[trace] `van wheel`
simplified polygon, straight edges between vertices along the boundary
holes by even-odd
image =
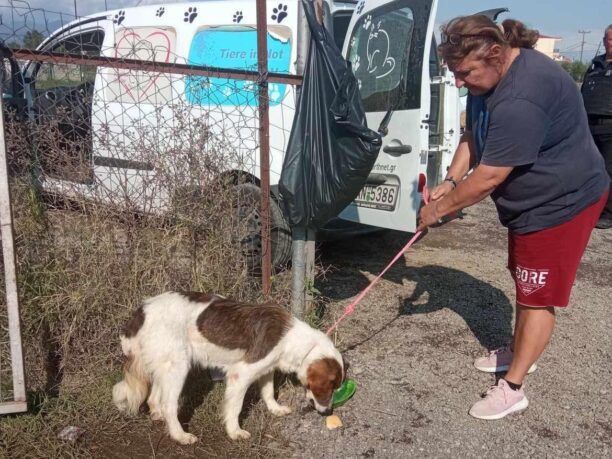
[[[257,185],[250,183],[244,183],[233,186],[234,198],[232,211],[237,220],[244,224],[244,230],[238,239],[249,270],[254,273],[261,273],[262,250],[261,229],[262,222],[260,212],[261,190]],[[275,199],[271,196],[270,204],[272,264],[273,268],[280,268],[286,265],[290,260],[292,242],[291,231]]]

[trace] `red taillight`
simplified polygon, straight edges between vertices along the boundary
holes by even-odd
[[[418,192],[421,193],[422,193],[425,187],[427,181],[426,176],[426,175],[421,173],[420,175],[419,173],[418,188]]]

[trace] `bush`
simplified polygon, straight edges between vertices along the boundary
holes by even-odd
[[[576,82],[582,82],[585,74],[588,68],[588,65],[582,62],[578,61],[573,61],[571,62],[561,62],[561,66],[569,73]]]

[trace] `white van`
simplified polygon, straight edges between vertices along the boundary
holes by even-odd
[[[175,74],[137,72],[98,67],[78,69],[58,76],[51,63],[28,62],[24,67],[25,95],[31,117],[61,109],[65,124],[72,125],[70,135],[91,138],[87,146],[67,153],[66,161],[75,163],[74,173],[54,171],[49,163],[41,177],[45,191],[128,205],[143,212],[159,212],[166,208],[176,190],[167,189],[155,174],[166,149],[172,152],[193,138],[183,138],[180,126],[185,123],[201,123],[209,141],[202,141],[202,155],[212,148],[232,150],[234,159],[224,172],[259,184],[259,164],[256,87],[252,82]],[[325,23],[352,66],[360,87],[370,128],[384,127],[383,147],[367,183],[357,199],[342,212],[340,219],[414,233],[423,185],[436,185],[446,172],[459,137],[460,102],[452,75],[438,61],[434,31],[437,0],[377,0],[343,1],[324,0]],[[56,31],[40,45],[39,50],[251,70],[256,70],[256,2],[252,0],[212,0],[127,8],[81,18]],[[309,37],[299,0],[274,0],[267,3],[269,71],[299,76],[308,51]],[[298,88],[288,84],[270,83],[270,159],[272,189],[275,193],[294,115]],[[278,207],[274,204],[273,225],[284,225]],[[279,263],[289,252],[273,257]],[[189,175],[187,158],[182,173]],[[180,117],[174,108],[181,106]]]

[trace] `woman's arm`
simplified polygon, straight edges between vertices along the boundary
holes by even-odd
[[[421,220],[418,229],[422,230],[435,223],[441,218],[460,209],[473,205],[492,193],[499,185],[507,179],[514,167],[525,166],[535,163],[551,124],[550,115],[539,105],[522,97],[508,100],[494,106],[489,113],[489,119],[486,136],[486,144],[479,164],[467,178],[459,183],[455,190],[449,192],[421,209],[420,216]]]
[[[460,140],[459,144],[456,149],[454,156],[448,171],[446,177],[451,178],[457,183],[463,179],[474,163],[474,149],[472,133],[469,131],[465,131]],[[438,200],[450,192],[454,188],[451,182],[447,181],[444,181],[434,188],[431,192],[431,200]]]
[[[488,196],[506,179],[513,169],[513,167],[500,167],[484,165],[481,164],[464,180],[460,182],[455,190],[451,191],[437,201],[433,201],[421,209],[418,231],[422,231],[428,226],[437,223],[439,219],[460,209],[471,206]]]

